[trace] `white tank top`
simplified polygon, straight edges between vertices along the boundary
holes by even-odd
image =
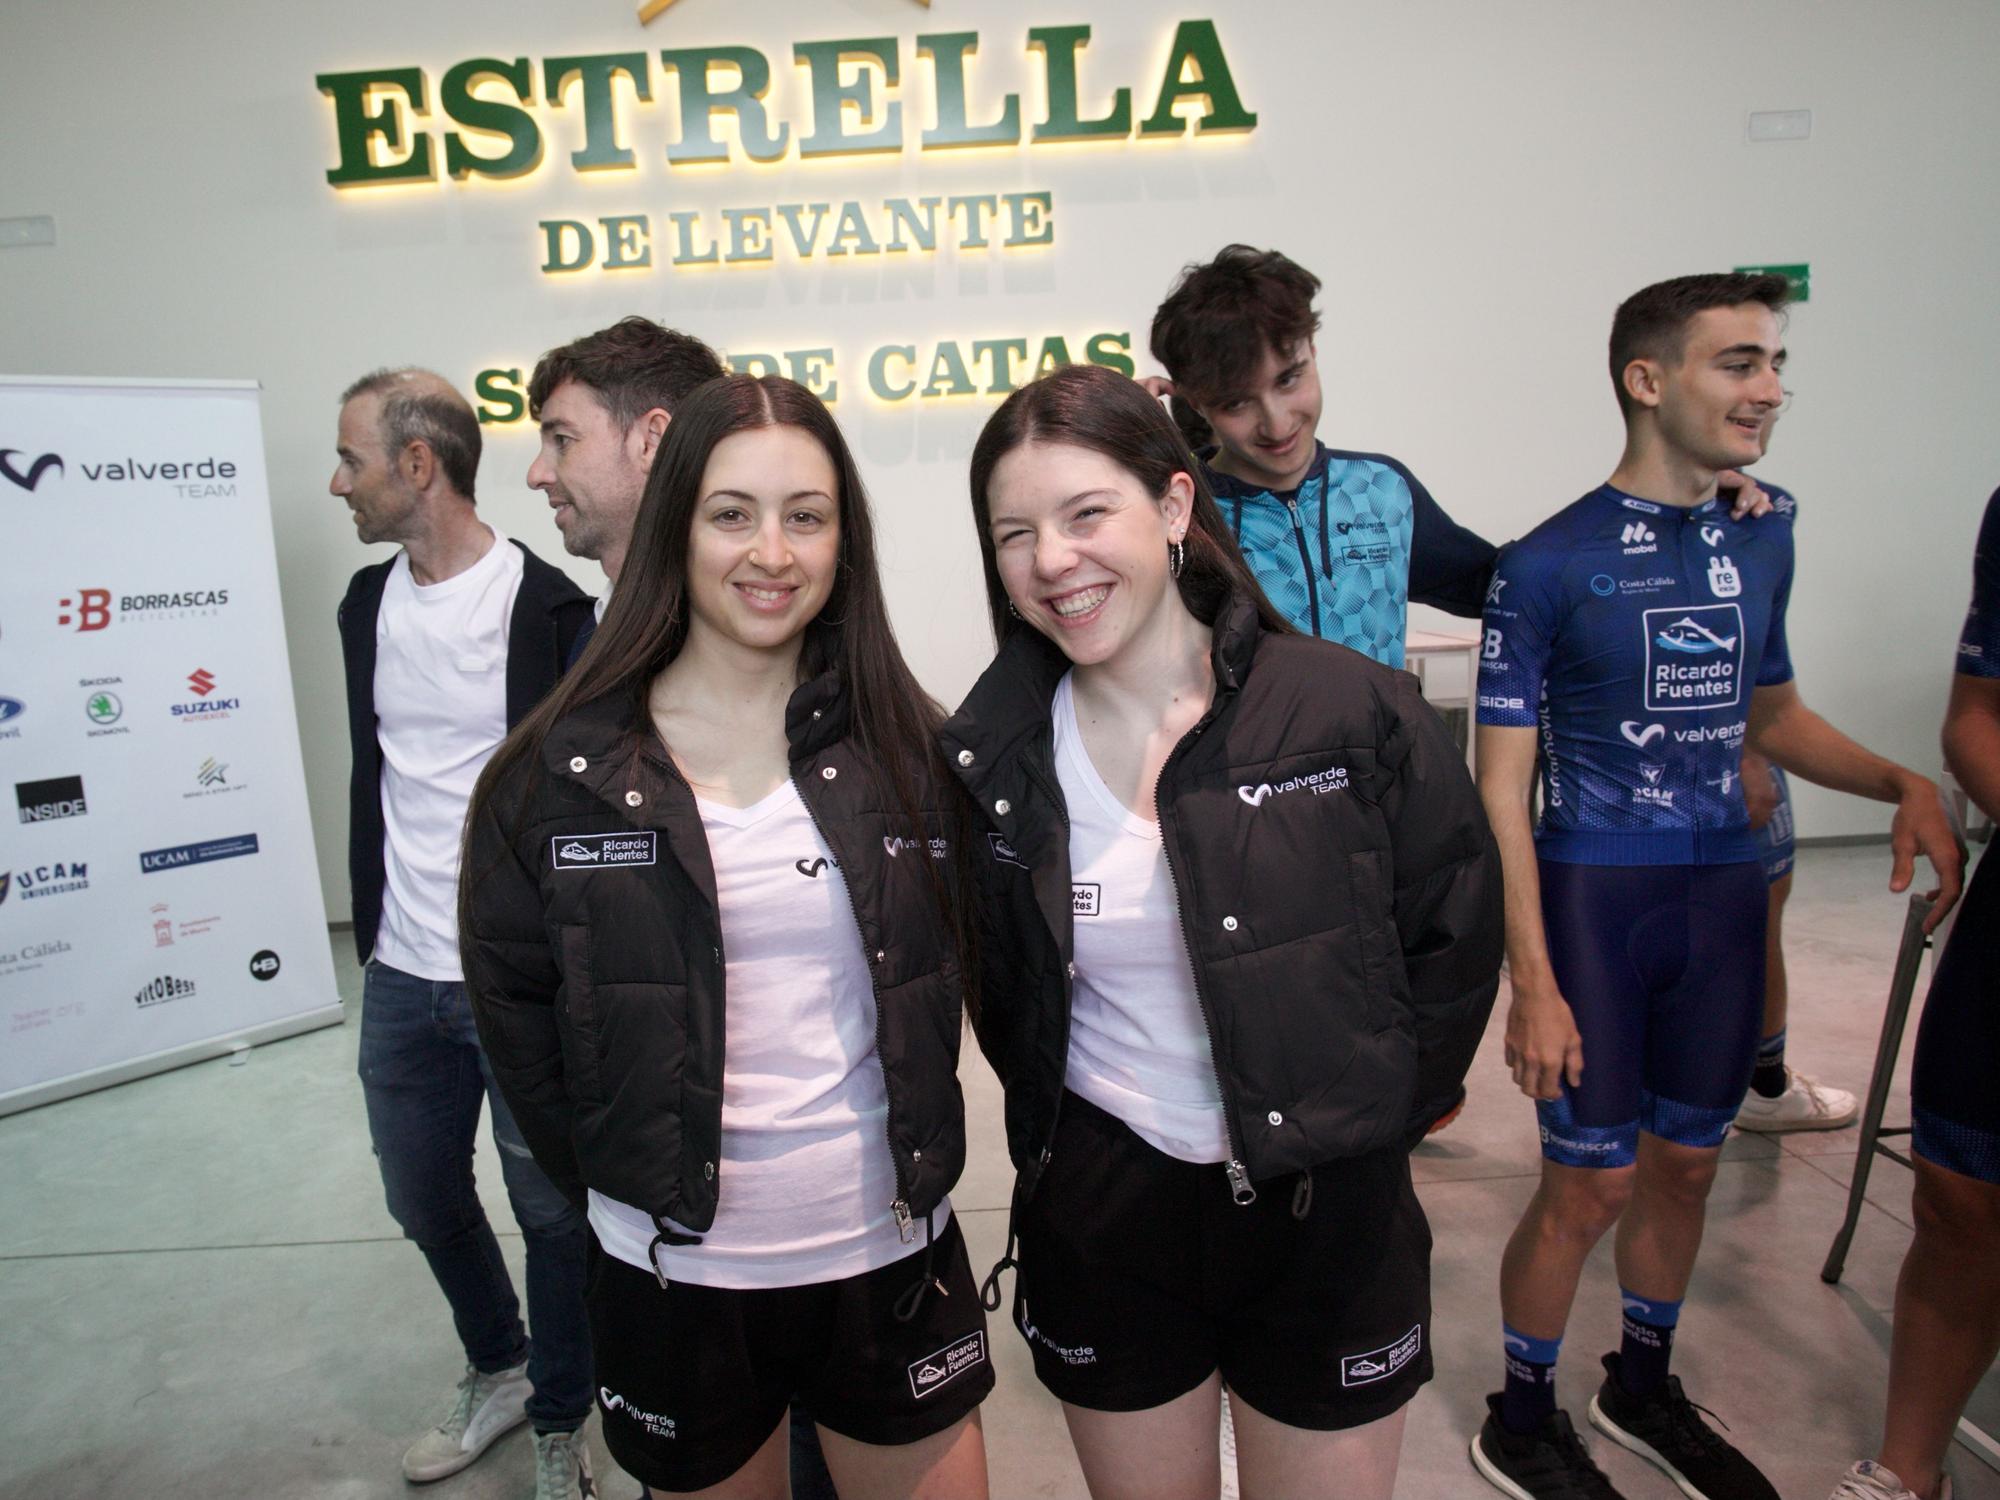
[[[660,1247],[657,1268],[671,1280],[730,1289],[763,1289],[843,1279],[888,1265],[924,1247],[921,1224],[914,1243],[904,1243],[891,1209],[899,1194],[887,1139],[887,1099],[876,1043],[876,1006],[869,972],[846,883],[790,780],[757,804],[740,810],[697,798],[716,878],[726,962],[725,1064],[717,1215],[699,1245]],[[645,1212],[591,1191],[589,1219],[605,1251],[637,1267],[654,1269],[647,1255],[657,1227]],[[932,1217],[938,1231],[950,1217],[948,1201]]]
[[[1053,701],[1055,757],[1059,783],[1069,811],[1075,965],[1066,1087],[1119,1119],[1150,1144],[1176,1160],[1217,1164],[1230,1158],[1220,1088],[1158,825],[1133,813],[1112,793],[1089,760],[1075,717],[1070,673],[1063,675]]]

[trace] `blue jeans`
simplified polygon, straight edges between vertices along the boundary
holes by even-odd
[[[371,1135],[391,1214],[408,1238],[419,1246],[448,1302],[467,1362],[485,1374],[526,1362],[533,1391],[526,1412],[538,1431],[574,1430],[588,1417],[594,1396],[585,1296],[586,1213],[568,1201],[534,1162],[487,1065],[462,983],[426,980],[373,960],[365,967],[359,1065]],[[534,1339],[523,1328],[518,1300],[475,1186],[473,1154],[482,1103],[490,1103],[505,1186],[525,1241],[527,1294]]]

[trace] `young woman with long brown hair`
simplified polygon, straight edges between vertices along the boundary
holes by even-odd
[[[604,1436],[617,1461],[656,1492],[764,1500],[786,1493],[785,1412],[796,1397],[815,1414],[836,1483],[846,1497],[984,1497],[987,1488],[977,1407],[993,1383],[981,1311],[947,1194],[964,1164],[963,1105],[955,1075],[961,1020],[960,950],[950,900],[952,793],[932,741],[939,715],[903,662],[887,623],[866,496],[840,432],[819,400],[791,381],[731,376],[702,387],[680,408],[654,464],[614,603],[581,662],[496,754],[472,801],[461,903],[468,987],[489,1058],[536,1158],[560,1187],[587,1201],[598,1250],[588,1290]]]

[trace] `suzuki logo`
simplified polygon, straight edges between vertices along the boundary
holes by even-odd
[[[32,462],[25,475],[11,461],[20,450],[0,448],[0,474],[17,486],[30,492],[34,491],[45,472],[52,467],[61,472],[66,472],[63,460],[55,453],[42,454]]]
[[[190,674],[187,680],[190,687],[197,695],[205,696],[214,691],[218,680],[205,669],[198,669]]]
[[[1644,749],[1654,742],[1664,738],[1666,731],[1664,726],[1657,723],[1646,725],[1643,729],[1634,721],[1623,721],[1620,726],[1621,733],[1628,742],[1637,748]]]
[[[1243,802],[1253,807],[1257,807],[1272,794],[1273,789],[1270,784],[1264,783],[1252,788],[1248,786],[1239,786],[1238,795]]]

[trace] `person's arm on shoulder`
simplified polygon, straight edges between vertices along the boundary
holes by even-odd
[[[1378,803],[1389,827],[1393,875],[1392,908],[1407,977],[1418,1042],[1418,1075],[1408,1134],[1413,1141],[1454,1102],[1486,1028],[1497,991],[1503,940],[1501,866],[1480,802],[1456,742],[1410,673],[1396,674],[1395,725],[1380,754],[1389,778]]]
[[[573,1101],[568,1093],[554,1007],[562,976],[547,936],[538,881],[502,827],[495,796],[469,822],[461,867],[460,942],[466,992],[482,1043],[497,1082],[538,1165],[567,1197],[580,1204],[586,1196],[572,1142]]]
[[[1406,469],[1402,474],[1412,493],[1413,509],[1408,593],[1410,601],[1439,608],[1457,616],[1475,618],[1481,614],[1499,550],[1476,533],[1456,523]]]

